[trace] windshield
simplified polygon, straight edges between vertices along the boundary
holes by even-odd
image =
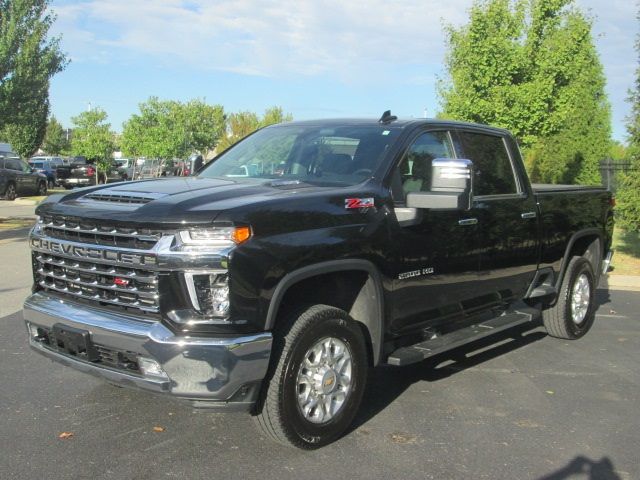
[[[43,169],[44,167],[44,166],[43,162],[30,162],[31,167],[35,169]]]
[[[217,158],[197,176],[207,178],[218,177],[252,181],[252,179],[277,179],[303,182],[316,185],[333,186],[347,186],[359,183],[372,175],[399,134],[401,130],[382,125],[325,127],[288,125],[263,129],[250,136]]]

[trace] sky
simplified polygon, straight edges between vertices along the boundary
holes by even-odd
[[[400,117],[434,116],[438,111],[437,80],[444,77],[443,63],[445,52],[444,25],[460,26],[468,21],[468,12],[473,0],[87,0],[53,0],[51,6],[57,17],[51,33],[62,37],[62,48],[72,60],[66,70],[53,78],[51,88],[52,113],[67,127],[72,116],[97,105],[106,111],[114,131],[122,131],[122,124],[150,96],[185,101],[196,97],[209,103],[223,105],[226,112],[245,111],[261,112],[277,104],[297,120],[336,117],[379,117],[387,108]],[[633,81],[638,58],[633,45],[640,26],[635,14],[639,6],[632,0],[575,0],[575,4],[594,18],[593,32],[607,78],[607,91],[612,107],[613,138],[625,141],[625,119],[631,109],[625,100]]]

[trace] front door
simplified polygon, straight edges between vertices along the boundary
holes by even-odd
[[[390,235],[395,243],[397,264],[395,269],[391,329],[394,333],[403,334],[443,322],[450,322],[463,316],[478,305],[486,292],[482,285],[478,283],[479,253],[477,246],[479,236],[478,227],[470,212],[459,210],[421,210],[413,211],[415,218],[405,218],[413,209],[405,208],[405,197],[407,193],[417,191],[429,191],[431,182],[431,161],[435,158],[455,158],[449,131],[426,131],[419,134],[412,142],[398,164],[392,178],[392,193],[395,201],[397,222],[392,222]]]

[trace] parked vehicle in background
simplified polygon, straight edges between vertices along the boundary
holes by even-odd
[[[58,167],[64,164],[64,163],[61,157],[49,156],[36,156],[31,158],[28,162],[31,167],[40,173],[47,175],[48,188],[53,188],[56,183],[56,171]]]
[[[71,189],[80,186],[87,186],[96,184],[97,169],[93,162],[89,161],[84,157],[72,157],[70,165],[61,165],[56,170],[56,175],[57,183],[66,189]],[[99,183],[106,183],[103,181]]]
[[[109,177],[117,178],[121,181],[132,179],[132,175],[130,174],[130,170],[134,162],[134,159],[126,158],[120,158],[118,159],[114,159],[112,166],[112,175]]]
[[[194,153],[186,160],[180,160],[172,162],[172,166],[167,170],[167,174],[170,174],[174,176],[188,176],[193,175],[199,171],[202,167],[204,165],[204,161],[202,155]]]
[[[36,171],[23,161],[14,153],[10,151],[0,151],[0,196],[2,196],[7,200],[13,201],[17,196],[34,195],[46,195],[47,189],[47,176]]]

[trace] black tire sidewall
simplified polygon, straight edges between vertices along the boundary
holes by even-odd
[[[39,196],[43,196],[46,195],[47,191],[47,183],[45,182],[40,182],[38,185],[38,192],[37,192]]]
[[[565,308],[564,316],[567,330],[571,337],[576,339],[585,335],[589,330],[593,324],[595,317],[595,312],[596,308],[595,301],[595,277],[590,263],[585,259],[581,257],[574,263],[573,268],[569,271],[565,289],[563,293],[565,302],[564,308]],[[589,305],[586,316],[580,324],[576,324],[572,318],[572,306],[571,297],[574,286],[577,280],[582,274],[586,274],[589,283],[590,291]]]
[[[7,187],[6,195],[6,199],[12,201],[17,197],[16,186],[12,183],[10,183]]]
[[[336,318],[322,321],[305,330],[297,339],[287,358],[282,381],[281,399],[284,418],[288,419],[288,425],[294,435],[311,448],[329,443],[342,434],[352,422],[361,401],[366,381],[367,358],[366,349],[361,333],[353,322],[342,318]],[[350,352],[352,359],[352,388],[346,402],[336,416],[325,424],[315,424],[305,419],[300,410],[296,396],[298,371],[305,354],[312,345],[324,337],[334,337],[345,343]]]

